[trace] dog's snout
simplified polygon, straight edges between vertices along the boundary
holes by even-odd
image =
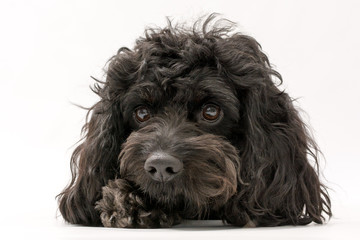
[[[144,168],[145,170],[150,176],[153,180],[164,182],[172,180],[175,176],[179,174],[183,168],[183,163],[178,159],[168,154],[162,152],[158,152],[153,154],[145,161]]]

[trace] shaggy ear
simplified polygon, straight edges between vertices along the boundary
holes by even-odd
[[[63,192],[58,195],[59,201],[59,209],[65,220],[71,223],[89,225],[99,225],[101,224],[98,212],[94,210],[95,204],[101,197],[101,188],[108,183],[108,179],[114,179],[119,171],[118,156],[121,150],[121,146],[129,133],[130,129],[124,125],[124,120],[121,111],[120,103],[125,91],[133,83],[133,79],[139,74],[138,70],[140,65],[136,59],[136,53],[131,51],[124,47],[119,49],[117,54],[110,59],[108,63],[107,75],[105,83],[94,79],[102,85],[96,84],[92,90],[102,99],[90,109],[87,116],[91,116],[83,128],[85,135],[83,142],[75,149],[71,159],[71,163],[72,179],[68,187],[65,188]]]
[[[121,116],[115,106],[107,105],[103,99],[91,108],[88,114],[91,114],[91,119],[83,126],[83,131],[86,133],[84,141],[76,148],[72,155],[71,164],[72,179],[69,185],[59,196],[59,208],[61,213],[65,220],[71,223],[89,225],[100,225],[98,213],[94,209],[95,202],[101,198],[101,187],[105,185],[109,179],[114,179],[117,167],[117,157],[120,151],[121,142],[122,130],[120,128],[122,120]]]
[[[259,45],[253,38],[242,35],[235,35],[223,42],[217,50],[218,65],[227,79],[231,79],[236,88],[241,107],[239,126],[234,137],[238,143],[242,161],[241,178],[245,183],[239,183],[238,193],[233,199],[225,211],[225,219],[239,225],[245,225],[250,219],[255,221],[257,225],[307,224],[311,222],[322,223],[325,215],[331,216],[330,201],[325,187],[321,184],[318,174],[318,150],[316,144],[312,139],[292,102],[291,98],[285,93],[279,90],[272,81],[272,77],[282,80],[280,74],[270,68],[268,59],[261,49]]]
[[[121,92],[131,84],[131,72],[136,72],[137,63],[133,59],[132,52],[126,48],[121,48],[115,56],[110,59],[107,74],[106,82],[100,82],[102,86],[95,84],[93,91],[100,96],[101,100],[90,109],[87,116],[91,116],[83,128],[85,135],[83,142],[76,148],[72,155],[71,164],[72,179],[69,185],[58,195],[60,211],[65,220],[71,223],[89,225],[99,225],[101,224],[98,212],[94,208],[95,202],[101,198],[101,187],[108,183],[108,179],[114,179],[117,172],[119,172],[118,165],[118,155],[121,149],[121,145],[125,139],[126,135],[123,118],[120,108],[120,104]]]

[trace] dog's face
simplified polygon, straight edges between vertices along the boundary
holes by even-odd
[[[240,165],[240,161],[237,148],[230,143],[232,132],[238,127],[240,103],[234,90],[226,80],[218,76],[216,71],[207,67],[206,66],[170,80],[147,75],[132,84],[121,100],[121,107],[125,122],[132,128],[131,133],[124,143],[119,157],[121,177],[130,180],[140,187],[147,195],[159,202],[174,205],[181,205],[194,208],[198,212],[207,209],[221,206],[236,192]],[[158,69],[148,69],[149,73]]]
[[[197,23],[193,29],[169,26],[163,29],[149,29],[144,36],[137,40],[134,49],[122,48],[110,59],[105,82],[95,85],[94,91],[100,96],[100,100],[89,111],[90,120],[84,125],[85,139],[72,154],[72,182],[60,195],[60,211],[68,222],[92,225],[100,225],[100,217],[94,206],[103,197],[101,189],[112,179],[119,178],[137,192],[137,196],[150,212],[155,209],[171,209],[172,213],[179,211],[183,217],[200,217],[211,211],[216,212],[215,217],[241,227],[253,219],[260,225],[306,224],[314,221],[320,224],[324,218],[323,213],[331,216],[330,201],[325,188],[319,180],[317,170],[317,147],[294,106],[291,98],[275,84],[274,79],[282,80],[280,74],[272,69],[268,59],[255,39],[240,33],[231,33],[231,26],[209,26],[216,15],[211,15],[201,26]],[[113,200],[104,198],[104,205]],[[315,168],[309,163],[310,158],[315,164]],[[130,191],[127,186],[123,191]]]

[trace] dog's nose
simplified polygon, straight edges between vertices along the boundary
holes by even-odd
[[[183,168],[183,163],[178,159],[166,153],[160,152],[160,154],[159,152],[152,154],[145,162],[144,167],[145,171],[150,175],[153,180],[164,182],[169,181],[179,174]]]

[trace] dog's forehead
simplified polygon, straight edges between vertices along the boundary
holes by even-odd
[[[151,101],[160,100],[179,104],[194,103],[214,99],[228,101],[236,105],[238,101],[236,96],[236,92],[226,80],[214,74],[202,74],[200,72],[174,78],[158,79],[151,81],[154,84],[150,84],[149,81],[145,81],[140,84],[140,88],[145,85],[144,97]],[[156,99],[156,97],[160,97],[162,99]]]

